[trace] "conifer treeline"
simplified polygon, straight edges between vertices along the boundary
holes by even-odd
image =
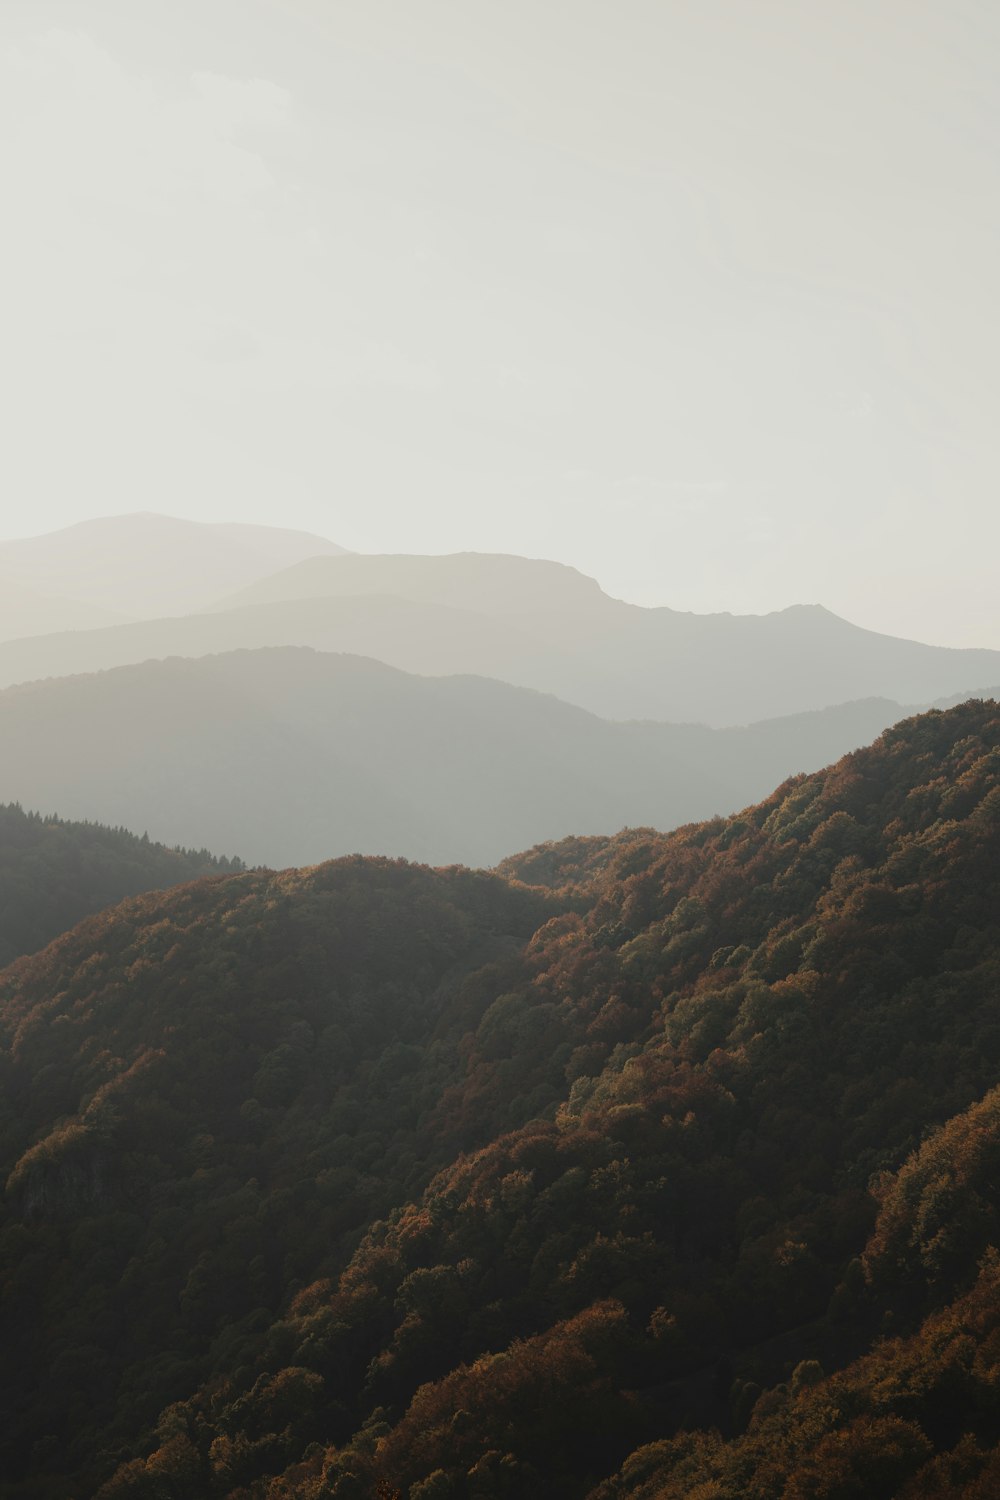
[[[210,874],[231,873],[244,867],[239,859],[212,855],[205,849],[170,848],[120,827],[109,827],[91,822],[68,822],[58,817],[24,810],[18,803],[0,805],[0,966],[25,953],[36,951],[89,914],[150,889],[161,889]]]

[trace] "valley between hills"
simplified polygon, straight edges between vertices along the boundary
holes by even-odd
[[[507,557],[361,557],[309,535],[139,515],[0,546],[0,576],[11,578],[0,650],[0,1340],[1,1500],[745,1500],[988,1500],[1000,1490],[1000,730],[1000,652],[943,650],[861,631],[814,605],[763,617],[691,616],[621,604],[570,568]]]

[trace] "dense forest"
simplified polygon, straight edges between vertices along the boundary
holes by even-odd
[[[993,1496],[1000,1481],[1000,1015],[1000,707],[973,702],[907,721],[826,771],[789,781],[758,807],[663,835],[643,830],[532,849],[489,874],[351,857],[302,872],[248,871],[142,896],[95,917],[0,974],[0,1162],[7,1184],[0,1221],[4,1439],[0,1495],[19,1500],[211,1496],[226,1500],[480,1500],[840,1499]]]
[[[0,805],[0,966],[23,954],[37,950],[87,916],[132,895],[154,889],[162,889],[211,874],[229,873],[242,868],[240,859],[214,856],[203,850],[169,848],[121,828],[89,823],[69,822],[54,816],[25,811],[19,804]]]

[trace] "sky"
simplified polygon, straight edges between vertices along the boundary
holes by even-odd
[[[364,552],[502,551],[554,558],[582,569],[620,598],[701,611],[759,612],[816,601],[868,627],[945,644],[1000,647],[1000,440],[1000,105],[1000,9],[993,0],[614,0],[13,0],[0,0],[0,179],[6,228],[0,244],[0,536],[30,535],[98,515],[138,510],[300,527]]]

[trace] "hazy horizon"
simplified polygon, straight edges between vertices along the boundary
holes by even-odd
[[[416,548],[407,552],[389,547],[368,553],[355,549],[341,548],[333,536],[302,527],[278,525],[276,521],[245,522],[239,519],[190,516],[145,510],[82,517],[45,531],[25,531],[0,535],[0,549],[9,542],[40,542],[55,535],[96,524],[142,518],[172,522],[191,523],[211,529],[219,527],[238,529],[259,527],[289,537],[299,536],[319,542],[334,543],[339,551],[370,558],[423,558],[429,560],[463,557],[504,557],[536,563],[551,563],[568,569],[597,584],[602,594],[613,600],[635,605],[642,609],[664,608],[680,614],[733,616],[751,618],[784,613],[802,606],[832,610],[820,600],[797,599],[781,604],[736,610],[725,606],[701,609],[684,609],[667,600],[647,601],[613,593],[602,581],[601,577],[556,556],[458,547],[436,552]],[[923,637],[871,626],[845,614],[838,617],[850,623],[897,640],[912,640],[933,646],[950,644],[930,638],[929,634]],[[272,567],[261,578],[280,577],[291,564],[277,556]],[[156,621],[157,611],[139,607],[134,616],[135,621]],[[136,594],[143,594],[142,579],[135,579]],[[3,582],[12,581],[14,572],[7,572]],[[194,607],[190,613],[199,614],[202,608]],[[4,575],[4,565],[0,558],[0,575]],[[219,600],[218,606],[227,607],[226,600]],[[167,614],[177,614],[172,608]]]
[[[557,559],[595,577],[614,597],[686,610],[766,613],[796,603],[819,603],[863,626],[940,644],[1000,647],[998,461],[992,419],[998,388],[999,124],[993,88],[1000,16],[983,2],[954,9],[889,0],[819,13],[777,0],[757,4],[575,6],[570,22],[556,8],[378,0],[200,0],[7,0],[0,18],[0,165],[13,233],[4,242],[5,536],[36,535],[91,516],[142,511],[306,529],[359,552],[502,552]]]

